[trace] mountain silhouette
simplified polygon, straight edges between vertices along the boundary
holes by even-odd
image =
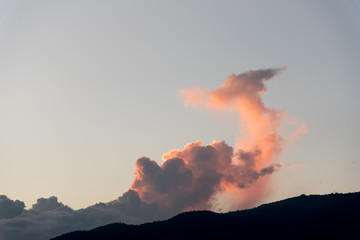
[[[55,240],[95,240],[142,239],[235,239],[258,239],[262,238],[275,239],[360,239],[360,192],[343,194],[337,193],[325,195],[312,195],[308,196],[304,195],[267,204],[252,209],[225,213],[217,213],[210,211],[195,211],[182,213],[168,220],[142,224],[140,225],[129,225],[121,223],[115,223],[93,229],[89,231],[79,231],[68,233],[52,239]]]

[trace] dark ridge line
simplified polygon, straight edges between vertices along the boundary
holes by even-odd
[[[159,221],[137,225],[133,225],[121,223],[115,223],[103,226],[87,231],[77,231],[69,233],[53,238],[53,240],[91,240],[104,239],[108,240],[123,239],[222,239],[234,238],[237,239],[252,238],[256,239],[266,237],[281,239],[312,239],[316,238],[323,239],[360,239],[360,192],[352,193],[333,193],[325,195],[302,195],[270,203],[263,204],[255,208],[235,211],[230,211],[226,213],[218,213],[207,210],[197,211],[183,212],[167,220]]]

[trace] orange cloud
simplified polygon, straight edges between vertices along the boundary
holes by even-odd
[[[306,123],[302,122],[300,126],[296,120],[288,121],[288,125],[296,129],[286,138],[279,134],[280,130],[284,121],[280,121],[285,117],[286,112],[271,108],[266,107],[261,98],[261,94],[266,93],[266,88],[265,81],[269,80],[275,76],[283,72],[286,68],[280,68],[276,69],[266,69],[246,72],[238,75],[230,75],[220,88],[213,90],[206,90],[199,88],[181,90],[180,93],[186,107],[191,106],[196,108],[202,106],[209,109],[220,110],[230,110],[238,113],[242,139],[235,144],[236,151],[239,155],[240,159],[249,156],[249,152],[253,162],[254,170],[259,171],[274,163],[277,157],[282,151],[284,147],[287,143],[296,139],[303,134],[308,133]],[[251,196],[260,196],[265,190],[266,182],[261,185],[259,184],[247,192],[252,192]],[[235,166],[241,164],[237,158],[233,159]],[[226,191],[234,190],[226,184]]]
[[[271,165],[261,168],[257,168],[256,160],[261,154],[259,150],[249,151],[239,151],[234,154],[233,148],[224,142],[215,141],[211,144],[203,146],[200,141],[193,143],[187,144],[183,150],[176,149],[164,154],[163,155],[163,162],[160,166],[154,161],[145,157],[138,159],[136,163],[136,167],[135,178],[130,188],[136,191],[142,200],[148,204],[155,204],[168,213],[177,213],[185,210],[204,209],[208,209],[214,207],[214,199],[216,194],[227,190],[247,188],[258,181],[259,179],[272,173],[278,169],[281,165]],[[232,160],[237,158],[237,164]]]
[[[228,145],[223,141],[214,141],[210,144],[204,146],[200,141],[187,144],[183,149],[175,149],[161,155],[163,161],[161,165],[145,156],[136,161],[135,177],[130,190],[136,192],[145,206],[156,206],[159,210],[159,214],[164,216],[178,213],[185,210],[217,208],[222,196],[232,201],[227,205],[238,208],[252,206],[270,192],[269,183],[269,176],[280,168],[280,164],[276,163],[276,159],[288,142],[307,132],[306,124],[302,123],[298,128],[298,120],[282,121],[286,116],[285,112],[266,107],[261,98],[261,94],[266,93],[265,82],[284,71],[285,68],[250,71],[237,75],[230,75],[222,86],[214,90],[205,90],[200,88],[186,89],[181,90],[180,94],[184,101],[185,106],[200,107],[217,110],[233,111],[238,114],[242,139],[236,143],[234,148]],[[296,129],[289,137],[283,137],[279,133],[283,123],[288,123],[288,125]]]

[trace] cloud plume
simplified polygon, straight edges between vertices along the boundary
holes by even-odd
[[[136,162],[135,177],[128,191],[117,199],[106,203],[99,203],[84,209],[74,210],[60,202],[56,197],[40,198],[29,210],[25,209],[24,203],[18,200],[14,201],[4,196],[0,196],[0,238],[9,240],[30,239],[47,239],[63,233],[75,230],[88,229],[114,222],[141,223],[168,218],[183,211],[199,209],[217,209],[222,193],[235,193],[241,195],[233,200],[233,206],[240,207],[249,206],[249,203],[255,204],[263,195],[269,182],[267,177],[279,169],[281,165],[276,161],[278,156],[288,142],[307,132],[306,124],[302,123],[300,127],[292,125],[295,129],[287,138],[280,135],[279,130],[286,112],[266,107],[261,98],[261,94],[267,92],[265,82],[284,71],[284,68],[250,71],[237,75],[230,75],[219,89],[209,90],[198,88],[181,90],[180,93],[184,101],[185,106],[202,107],[215,110],[237,111],[241,133],[233,148],[223,141],[214,140],[211,144],[203,145],[200,141],[187,144],[182,150],[175,149],[163,154],[161,164],[145,156],[140,158]]]
[[[285,67],[282,68],[253,70],[237,75],[230,75],[226,80],[218,89],[208,90],[199,88],[185,89],[181,90],[180,94],[184,101],[185,106],[191,106],[195,108],[202,107],[209,109],[235,112],[238,114],[239,124],[241,131],[239,139],[235,146],[235,153],[233,161],[232,169],[226,178],[234,180],[229,182],[225,182],[226,188],[222,189],[231,192],[240,192],[236,189],[240,187],[245,188],[256,182],[260,178],[271,173],[281,166],[275,162],[277,157],[282,151],[285,145],[290,141],[307,132],[306,124],[302,122],[301,126],[291,126],[295,129],[288,138],[281,136],[279,132],[282,127],[283,119],[287,112],[267,107],[263,102],[261,97],[267,90],[265,83],[269,80],[285,71]],[[266,181],[261,181],[249,190],[242,190],[239,194],[246,195],[251,195],[251,198],[246,198],[242,203],[237,196],[237,207],[249,206],[249,202],[255,202],[260,200],[266,190]]]

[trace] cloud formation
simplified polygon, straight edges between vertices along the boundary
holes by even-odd
[[[67,232],[78,230],[95,228],[95,227],[115,222],[138,223],[153,221],[158,208],[153,204],[147,204],[142,202],[137,192],[130,190],[116,200],[106,203],[99,203],[84,209],[74,210],[60,202],[53,196],[49,198],[41,198],[28,210],[24,210],[24,203],[18,200],[14,201],[9,199],[5,196],[1,196],[0,211],[2,218],[0,218],[0,239],[9,240],[42,240],[49,239]],[[19,210],[11,212],[7,208],[9,202],[12,204],[19,204],[23,209],[19,215]],[[6,203],[2,200],[6,198]],[[6,217],[2,216],[7,213]]]
[[[24,202],[18,200],[14,201],[10,199],[6,196],[4,195],[0,195],[0,219],[5,218],[12,218],[17,216],[20,215],[23,211],[25,207],[25,206]]]
[[[131,187],[133,190],[137,191],[144,202],[150,203],[154,203],[167,213],[175,214],[185,210],[204,209],[211,209],[214,205],[214,197],[216,193],[223,191],[231,186],[239,189],[248,187],[260,177],[270,174],[279,168],[279,164],[267,166],[258,170],[256,168],[256,161],[261,155],[261,151],[247,152],[241,150],[234,155],[234,150],[224,142],[214,141],[213,143],[205,146],[200,142],[191,143],[185,146],[184,150],[175,149],[163,155],[163,162],[160,167],[156,162],[145,157],[138,159],[136,163],[136,176]],[[234,158],[237,160],[235,164]]]
[[[293,121],[292,126],[295,130],[288,138],[281,137],[280,132],[286,112],[267,107],[263,102],[261,97],[267,90],[265,83],[269,80],[285,71],[285,67],[281,68],[269,69],[263,69],[242,73],[238,75],[230,75],[226,80],[219,88],[212,90],[208,90],[199,88],[185,89],[181,90],[180,94],[184,101],[185,106],[190,106],[195,108],[202,107],[214,110],[231,111],[235,111],[238,115],[241,132],[239,140],[235,145],[236,152],[233,159],[234,160],[232,170],[229,178],[234,180],[227,184],[226,192],[239,192],[237,188],[245,188],[256,182],[260,178],[270,174],[281,166],[275,162],[277,157],[282,151],[285,145],[292,140],[307,132],[306,124],[302,121],[301,126],[297,126],[297,121]],[[247,195],[251,195],[251,198],[245,198],[244,202],[238,201],[235,206],[241,207],[249,205],[248,201],[255,202],[260,200],[266,190],[267,181],[261,181],[249,190],[243,190],[240,194]]]
[[[183,211],[199,209],[215,209],[219,201],[219,194],[238,192],[243,196],[234,200],[235,206],[240,207],[248,206],[249,203],[255,204],[265,192],[267,184],[266,178],[282,166],[276,162],[276,157],[280,154],[287,142],[307,132],[306,124],[302,123],[289,137],[285,138],[279,134],[279,127],[286,112],[265,107],[260,95],[266,92],[265,82],[284,71],[285,68],[250,71],[237,75],[230,75],[221,87],[215,90],[193,89],[183,89],[180,93],[184,100],[185,106],[200,107],[205,107],[210,109],[235,111],[238,113],[241,132],[241,139],[232,147],[222,141],[214,141],[210,144],[204,146],[200,141],[187,144],[183,150],[175,149],[163,154],[161,165],[146,157],[139,158],[136,162],[135,178],[129,190],[117,199],[107,203],[99,203],[84,209],[74,210],[60,202],[56,197],[41,198],[27,211],[24,203],[18,200],[14,201],[4,196],[0,196],[0,239],[15,240],[25,239],[32,240],[48,239],[60,234],[76,230],[89,229],[114,222],[135,223],[141,223],[168,218]]]
[[[285,70],[285,68],[280,68],[278,69],[269,69],[253,71],[249,71],[238,75],[230,75],[220,88],[213,90],[206,90],[198,88],[180,90],[180,93],[184,100],[185,106],[194,106],[192,107],[204,106],[211,109],[236,111],[239,115],[241,130],[245,140],[250,144],[254,144],[254,141],[259,141],[280,135],[273,135],[276,134],[279,121],[283,116],[284,112],[266,107],[261,98],[261,94],[266,92],[265,80],[266,81],[279,74]]]

